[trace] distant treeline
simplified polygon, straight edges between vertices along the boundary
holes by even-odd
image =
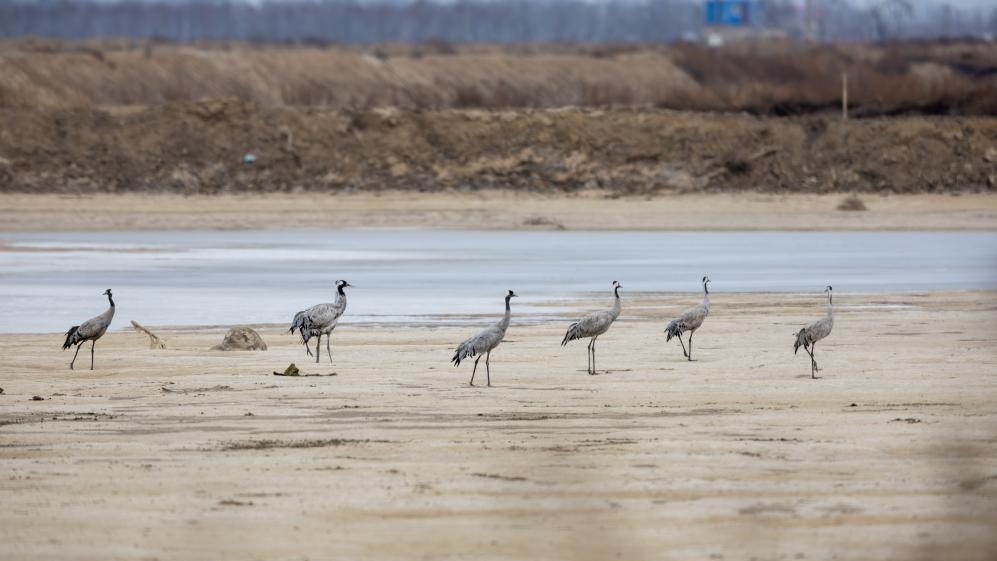
[[[116,2],[85,0],[0,0],[0,37],[37,36],[70,39],[97,37],[155,38],[183,42],[216,39],[226,39],[255,42],[340,43],[411,42],[438,41],[488,43],[543,42],[652,43],[699,37],[703,27],[703,3],[698,0],[591,1],[583,0],[460,0],[445,2],[392,0],[289,0],[280,2],[127,0]],[[809,33],[825,39],[885,39],[922,36],[983,36],[997,34],[997,8],[956,9],[944,3],[914,7],[906,0],[878,0],[858,8],[845,0],[814,0],[812,18],[802,13],[791,0],[759,0],[754,3],[753,26],[780,30],[791,36]]]

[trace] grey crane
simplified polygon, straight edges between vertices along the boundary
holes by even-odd
[[[794,351],[794,355],[797,354],[798,350],[802,345],[810,356],[812,369],[811,372],[812,379],[817,379],[816,373],[820,371],[814,356],[815,346],[817,342],[827,337],[832,332],[833,324],[832,288],[829,284],[824,291],[827,295],[827,316],[810,323],[795,334]]]
[[[487,384],[490,388],[490,352],[500,344],[504,337],[510,322],[511,314],[510,299],[518,296],[510,289],[505,297],[505,312],[503,317],[498,323],[487,328],[461,343],[457,348],[451,360],[455,367],[458,367],[463,360],[477,356],[472,373],[469,385],[474,386],[473,382],[480,355],[484,352],[486,361]]]
[[[111,289],[107,289],[102,295],[107,295],[109,302],[109,308],[103,313],[84,322],[80,325],[71,327],[67,333],[62,349],[66,350],[73,345],[77,347],[70,365],[70,370],[74,369],[74,364],[81,346],[85,341],[91,341],[91,371],[94,367],[94,352],[95,342],[105,334],[114,316],[115,310],[115,304],[112,297]]]
[[[703,323],[709,313],[710,307],[708,284],[711,280],[707,276],[703,276],[702,281],[704,292],[704,298],[701,303],[685,311],[677,318],[671,321],[667,326],[665,330],[667,343],[673,337],[677,337],[682,345],[683,354],[690,361],[692,361],[692,338],[694,333]],[[687,352],[681,336],[685,331],[689,331],[689,347]]]
[[[621,309],[619,290],[623,286],[617,281],[613,281],[612,285],[615,299],[612,309],[595,312],[570,325],[561,343],[563,347],[570,341],[587,337],[591,338],[588,347],[588,372],[591,376],[596,374],[595,361],[595,344],[598,337],[606,332],[619,316]]]
[[[354,286],[344,280],[336,280],[337,295],[335,302],[318,304],[299,312],[294,316],[289,331],[292,335],[298,329],[308,356],[313,356],[308,344],[310,338],[317,337],[315,353],[315,362],[319,364],[320,356],[320,345],[322,336],[326,335],[327,349],[330,364],[332,361],[330,343],[331,333],[337,326],[340,318],[346,310],[347,300],[344,288]]]

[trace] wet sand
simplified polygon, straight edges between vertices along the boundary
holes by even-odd
[[[492,357],[492,388],[466,386],[472,365],[455,370],[448,363],[454,345],[474,330],[464,327],[343,326],[333,339],[334,366],[310,364],[295,339],[275,326],[261,328],[270,351],[221,353],[206,350],[221,339],[220,330],[160,329],[170,348],[150,351],[145,335],[115,331],[99,342],[96,370],[68,371],[69,351],[59,352],[60,334],[0,335],[0,497],[0,558],[9,559],[661,559],[994,559],[997,554],[997,347],[994,334],[997,292],[951,292],[885,295],[838,294],[835,332],[816,348],[824,379],[810,380],[808,358],[791,354],[792,332],[824,312],[819,295],[715,294],[712,315],[695,338],[695,362],[685,362],[675,340],[666,345],[661,332],[666,318],[700,299],[695,294],[630,296],[624,301],[624,317],[597,344],[599,376],[585,375],[585,341],[558,346],[567,321],[536,325],[515,316],[506,341]],[[315,376],[292,378],[271,375],[293,362]]]
[[[72,231],[113,230],[410,227],[493,229],[651,230],[976,230],[997,228],[997,196],[984,194],[960,195],[862,195],[867,211],[841,211],[836,208],[845,195],[688,194],[648,198],[638,197],[610,198],[606,192],[586,191],[574,196],[553,196],[504,191],[431,193],[389,192],[378,193],[233,195],[199,196],[130,194],[88,196],[8,194],[0,195],[0,231]]]

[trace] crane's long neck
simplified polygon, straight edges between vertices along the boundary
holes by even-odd
[[[101,315],[107,320],[105,321],[109,324],[115,313],[115,304],[111,295],[112,294],[107,294],[109,301],[110,307]]]
[[[345,307],[347,299],[343,286],[339,286],[337,292],[336,300],[336,304],[342,307]]]
[[[613,305],[612,310],[614,317],[618,317],[621,311],[621,300],[618,292],[620,287],[616,287],[614,290],[614,296],[615,296]]]
[[[510,322],[511,316],[511,308],[510,304],[511,296],[506,296],[505,301],[505,312],[503,318],[500,323],[500,328],[504,331],[508,326]]]
[[[707,282],[704,282],[704,294],[703,305],[707,307],[709,307],[710,301],[709,297],[708,284]]]
[[[828,296],[827,315],[829,318],[833,318],[832,294],[829,291]]]

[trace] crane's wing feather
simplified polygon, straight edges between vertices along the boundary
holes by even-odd
[[[612,311],[605,310],[593,313],[570,325],[562,342],[562,346],[568,342],[573,340],[600,335],[606,332],[612,324],[615,318]]]
[[[308,308],[296,314],[293,319],[290,328],[292,334],[295,330],[308,331],[321,330],[325,331],[335,326],[339,319],[345,311],[345,307],[334,303],[323,303]]]
[[[709,312],[709,308],[702,303],[685,311],[677,318],[671,321],[668,325],[665,330],[667,334],[666,341],[669,341],[673,337],[681,336],[685,331],[697,329],[702,325]]]
[[[468,358],[472,358],[477,355],[491,350],[498,346],[504,336],[504,331],[498,326],[493,326],[476,334],[463,342],[458,346],[452,359],[455,366],[459,366],[460,362]]]
[[[833,327],[833,318],[826,317],[821,319],[811,322],[795,334],[794,349],[794,354],[797,353],[799,347],[807,348],[829,335]]]
[[[78,326],[74,326],[67,331],[63,349],[69,348],[70,346],[81,343],[85,341],[102,337],[109,326],[114,314],[114,308],[112,307],[106,311],[99,315],[89,319]]]

